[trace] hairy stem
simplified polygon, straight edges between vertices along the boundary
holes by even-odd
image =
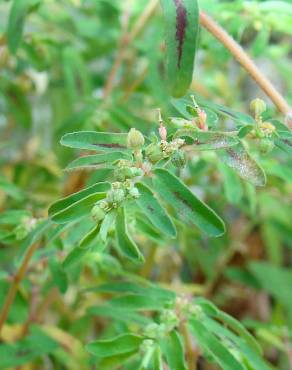
[[[196,370],[197,368],[197,355],[192,345],[191,339],[187,326],[186,322],[181,322],[180,327],[180,331],[184,339],[185,344],[186,348],[186,357],[188,365],[188,370]]]
[[[10,308],[13,303],[19,286],[26,272],[29,263],[34,253],[38,247],[40,243],[34,243],[28,248],[24,257],[15,275],[14,276],[5,301],[2,307],[2,309],[0,313],[0,337],[1,335],[1,331],[9,313]]]
[[[278,92],[270,81],[264,76],[260,70],[253,61],[246,53],[243,49],[226,31],[213,20],[210,16],[203,12],[200,12],[200,21],[201,25],[205,28],[230,51],[233,56],[250,75],[260,87],[274,103],[278,110],[286,116],[291,110],[290,106],[282,95]]]

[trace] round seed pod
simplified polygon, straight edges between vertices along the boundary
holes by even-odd
[[[164,155],[162,150],[159,144],[153,143],[146,148],[145,153],[147,158],[151,163],[155,163],[164,158]]]
[[[91,211],[91,215],[94,221],[98,223],[104,219],[106,213],[105,212],[100,206],[100,204],[95,204]]]
[[[183,168],[186,164],[186,157],[185,152],[181,150],[178,150],[174,152],[171,158],[171,161],[174,166],[178,168]]]
[[[275,146],[273,141],[269,139],[265,138],[261,140],[259,148],[260,148],[260,152],[263,154],[267,154],[271,152]]]

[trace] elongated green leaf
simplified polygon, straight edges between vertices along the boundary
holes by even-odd
[[[208,132],[186,129],[182,129],[177,131],[175,137],[187,137],[192,139],[193,141],[192,145],[194,145],[194,149],[203,150],[213,150],[220,149],[233,146],[238,144],[238,140],[234,137],[226,133],[221,132],[207,131]]]
[[[73,221],[86,215],[89,214],[92,208],[96,202],[105,198],[107,193],[103,192],[99,192],[97,193],[91,194],[84,198],[74,203],[68,207],[57,213],[51,216],[51,219],[55,222],[61,224]]]
[[[128,154],[121,152],[110,152],[110,153],[85,156],[76,159],[69,164],[66,168],[66,170],[70,170],[86,168],[93,168],[93,169],[102,164],[107,164],[111,163],[120,159],[128,159],[132,158]]]
[[[244,147],[242,143],[238,143],[237,145],[230,148],[218,151],[219,156],[222,161],[228,166],[232,168],[240,177],[256,186],[264,186],[266,183],[266,177],[264,172],[260,165],[251,157]]]
[[[116,217],[116,212],[117,211],[113,210],[109,212],[108,212],[102,222],[100,228],[100,236],[101,240],[105,243],[106,242],[108,233],[110,229],[114,224]]]
[[[91,244],[96,238],[98,235],[100,231],[101,224],[99,223],[93,227],[84,237],[80,240],[79,245],[80,248],[88,248]]]
[[[239,335],[240,335],[242,339],[244,339],[249,346],[259,355],[261,356],[262,352],[261,348],[257,342],[254,338],[245,328],[241,323],[231,316],[226,313],[219,310],[218,310],[215,316],[217,318],[227,325],[229,327],[235,332]]]
[[[110,305],[117,307],[120,309],[139,311],[140,310],[144,311],[149,310],[164,310],[166,303],[172,302],[169,300],[163,300],[157,299],[157,297],[138,294],[127,294],[122,296],[114,298],[109,301]]]
[[[199,13],[197,0],[161,0],[162,7],[165,15],[166,31],[167,63],[167,80],[171,94],[176,97],[183,96],[186,92],[192,81],[195,54],[196,50],[199,27]]]
[[[60,292],[63,294],[65,293],[68,287],[68,281],[67,276],[65,272],[62,268],[58,260],[53,256],[49,259],[49,266],[52,277],[53,284],[57,286]]]
[[[118,211],[116,223],[116,231],[117,241],[121,252],[127,257],[136,262],[143,262],[144,258],[139,249],[135,243],[130,237],[128,234],[128,232],[126,224],[125,212],[123,208],[120,208]]]
[[[232,354],[232,353],[227,350],[216,336],[205,327],[200,321],[193,319],[190,320],[192,330],[196,339],[202,349],[211,355],[217,363],[221,366],[223,370],[244,370],[244,368],[237,360]]]
[[[184,350],[182,338],[180,336],[177,331],[173,331],[166,336],[161,342],[162,351],[167,360],[168,366],[169,364],[170,369],[181,370],[187,370],[187,369],[184,357]]]
[[[292,154],[292,132],[290,131],[278,131],[279,136],[280,137],[275,140],[275,145],[281,149],[282,150],[289,154]]]
[[[254,125],[255,123],[254,119],[250,116],[240,112],[237,112],[227,107],[202,98],[199,94],[194,94],[196,101],[199,105],[201,107],[206,111],[207,115],[211,113],[208,112],[218,113],[216,114],[226,116],[230,119],[243,124],[250,124]],[[183,98],[184,99],[172,99],[171,102],[178,112],[179,111],[186,119],[191,119],[192,115],[188,112],[187,107],[190,103],[191,99],[187,99]],[[208,123],[208,116],[207,121]]]
[[[217,214],[203,202],[196,197],[175,175],[164,169],[158,168],[153,171],[154,173],[153,183],[158,194],[159,194],[177,210],[182,219],[191,225],[195,225],[211,236],[221,236],[225,231],[225,227],[223,222]]]
[[[88,150],[103,151],[118,151],[127,149],[127,133],[109,133],[105,132],[85,131],[81,131],[79,132],[69,133],[64,135],[61,139],[61,144],[68,147],[73,148]]]
[[[165,210],[161,205],[149,187],[142,183],[137,183],[136,186],[138,188],[140,195],[136,200],[137,205],[139,206],[141,210],[147,217],[152,224],[163,233],[171,237],[176,237],[176,230],[175,226],[169,216]]]
[[[20,340],[12,344],[0,344],[0,369],[6,370],[9,368],[14,368],[21,365],[29,363],[34,360],[40,357],[53,352],[58,348],[58,343],[46,335],[39,329],[36,327],[32,327],[34,328],[30,328],[31,334],[23,339]]]
[[[118,307],[109,305],[110,304],[106,304],[104,305],[91,307],[87,310],[88,314],[93,315],[95,315],[99,317],[104,317],[123,322],[132,322],[137,323],[144,326],[152,322],[152,320],[144,315],[138,313],[133,310],[126,310],[122,308],[122,309]]]
[[[142,295],[149,297],[152,297],[157,300],[174,303],[176,296],[174,292],[161,288],[156,285],[150,285],[143,286],[132,283],[120,282],[120,281],[116,283],[112,283],[104,284],[98,287],[89,289],[89,291],[105,292],[116,293],[128,293]]]
[[[88,250],[88,249],[78,247],[73,249],[72,250],[72,251],[67,255],[62,264],[62,266],[65,270],[78,263],[81,262],[82,258],[87,254]]]
[[[68,196],[57,201],[52,204],[49,208],[48,212],[50,217],[52,217],[56,214],[77,202],[90,195],[96,193],[102,193],[107,191],[110,190],[110,184],[106,182],[100,182],[102,183],[97,183],[87,188]]]
[[[112,339],[104,340],[98,340],[90,343],[86,345],[86,350],[92,354],[100,358],[104,358],[132,352],[138,350],[144,338],[141,336],[128,333],[129,334],[124,334],[119,336]]]
[[[40,3],[40,0],[13,0],[8,21],[7,36],[8,42],[8,46],[10,50],[13,54],[17,51],[17,49],[21,41],[24,25],[25,19],[30,9]]]
[[[237,360],[239,359],[240,363],[248,366],[248,369],[255,370],[261,369],[262,370],[268,370],[269,368],[262,358],[262,356],[254,346],[244,338],[241,336],[236,335],[226,327],[214,320],[209,317],[205,317],[203,323],[205,330],[210,334],[216,337],[221,338],[220,342],[228,352],[229,352],[233,355],[234,351],[238,353]],[[229,346],[232,342],[232,347]],[[246,367],[243,368],[246,369]]]
[[[238,204],[240,201],[243,195],[243,190],[240,178],[239,178],[233,170],[222,162],[219,162],[218,165],[220,171],[223,176],[223,183],[225,195],[227,199],[227,201],[231,203],[232,204]]]

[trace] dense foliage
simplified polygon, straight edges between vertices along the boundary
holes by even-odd
[[[77,0],[13,0],[0,2],[0,340],[0,369],[34,369],[217,370],[286,370],[292,366],[292,281],[291,260],[292,136],[285,118],[219,42],[199,25],[200,10],[210,14],[248,51],[262,71],[292,104],[291,56],[292,8],[290,1],[275,1],[163,0],[159,1]]]

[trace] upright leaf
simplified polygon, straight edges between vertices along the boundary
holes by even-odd
[[[179,370],[187,370],[184,357],[184,351],[183,342],[180,336],[177,331],[173,331],[166,336],[161,342],[162,348],[163,353],[166,358],[168,364],[170,368],[170,369]]]
[[[90,343],[86,345],[87,351],[96,356],[100,358],[112,357],[121,354],[132,353],[133,351],[137,351],[142,343],[144,338],[138,335],[127,333],[128,334],[123,334],[114,338],[105,340],[98,340]]]
[[[120,208],[118,211],[116,223],[116,232],[117,240],[120,250],[125,256],[129,258],[135,262],[142,262],[144,261],[144,257],[135,243],[131,238],[128,233],[126,222],[125,213],[124,208]]]
[[[167,57],[167,81],[171,94],[176,97],[183,96],[186,92],[192,81],[193,70],[199,27],[199,13],[197,0],[161,0],[161,2],[165,18],[166,37]]]
[[[217,152],[222,161],[228,166],[232,168],[240,177],[256,186],[264,186],[266,182],[266,177],[264,172],[260,165],[251,157],[244,147],[242,143],[238,143],[237,145],[227,149],[223,149]]]
[[[175,208],[182,219],[190,225],[195,225],[210,236],[221,236],[225,231],[225,227],[223,222],[219,216],[203,202],[196,197],[178,178],[167,170],[160,168],[153,170],[154,174],[153,183],[156,190],[161,196]]]
[[[229,352],[216,336],[205,327],[200,321],[192,319],[191,322],[191,327],[195,337],[201,348],[207,353],[211,355],[220,366],[224,370],[244,370],[244,368],[233,355],[231,352]]]
[[[25,18],[32,7],[38,4],[41,0],[14,0],[12,3],[8,21],[7,36],[9,50],[13,53],[15,53],[21,41],[24,26]]]
[[[136,186],[138,189],[140,194],[139,198],[136,199],[136,203],[152,224],[163,233],[171,237],[176,237],[176,229],[172,221],[153,193],[149,187],[142,183],[137,183]]]
[[[85,131],[81,131],[65,134],[61,139],[61,144],[68,147],[73,148],[88,150],[103,151],[118,151],[127,149],[127,133],[109,133],[105,132]]]

